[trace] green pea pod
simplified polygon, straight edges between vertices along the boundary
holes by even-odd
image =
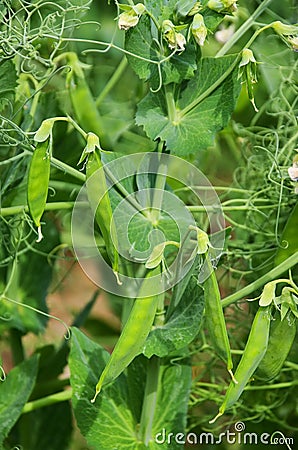
[[[207,254],[206,259],[209,269],[211,273],[207,280],[203,284],[205,300],[205,321],[211,342],[217,354],[227,365],[227,369],[231,376],[233,382],[237,384],[237,378],[235,378],[232,371],[233,365],[229,341],[221,300],[220,293],[215,273]]]
[[[34,151],[30,164],[28,176],[27,191],[27,199],[29,211],[34,223],[38,229],[38,236],[37,243],[43,238],[41,231],[41,226],[40,221],[45,209],[48,192],[49,181],[50,177],[50,163],[49,140],[42,142],[38,142]]]
[[[84,75],[83,68],[83,64],[78,59],[76,53],[68,53],[67,56],[72,70],[67,78],[71,101],[75,114],[77,122],[82,128],[88,132],[93,132],[98,136],[103,147],[109,148],[111,144],[104,129],[102,122],[102,118],[98,110],[94,99]]]
[[[209,422],[212,423],[219,417],[224,414],[224,412],[235,404],[241,395],[245,387],[256,370],[264,356],[267,350],[268,344],[270,326],[271,316],[270,318],[271,309],[271,305],[259,308],[255,316],[245,348],[235,373],[238,384],[231,382],[226,392],[223,403],[219,409],[219,412],[214,419]]]
[[[135,300],[132,309],[114,349],[107,364],[102,373],[96,387],[96,391],[92,404],[103,387],[113,382],[127,367],[133,360],[138,355],[142,352],[146,338],[151,330],[153,324],[158,303],[162,294],[158,295],[144,297],[148,292],[148,281],[154,276],[160,274],[160,268],[156,268],[148,273],[140,289],[139,295]]]
[[[274,378],[279,374],[290,351],[296,335],[296,319],[290,311],[282,321],[279,314],[276,319],[272,321],[270,332],[268,347],[264,357],[260,363],[255,374],[256,378],[266,381],[272,380]]]
[[[287,245],[286,248],[279,248],[276,254],[274,264],[276,266],[280,264],[293,254],[298,251],[297,229],[298,219],[298,202],[297,202],[287,222],[282,234],[281,239],[282,245]]]
[[[86,169],[86,176],[87,180],[86,182],[88,199],[95,214],[95,218],[101,232],[106,245],[108,255],[112,263],[115,274],[117,277],[118,267],[118,253],[115,247],[117,240],[116,230],[112,218],[113,214],[105,175],[99,149],[95,148],[93,152],[89,154]]]

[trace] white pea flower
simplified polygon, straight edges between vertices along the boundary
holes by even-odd
[[[172,49],[176,49],[181,52],[185,50],[186,43],[186,39],[182,33],[178,33],[177,34],[175,25],[169,20],[164,20],[162,25],[163,35],[166,40],[167,40],[169,48]]]
[[[292,25],[285,24],[280,21],[276,21],[271,24],[271,25],[275,32],[280,35],[287,45],[291,47],[294,51],[298,51],[298,24]]]
[[[122,9],[126,10],[118,16],[118,25],[119,29],[123,30],[127,30],[137,25],[141,16],[145,11],[146,10],[145,6],[141,3],[139,3],[133,6],[125,5],[121,5]]]

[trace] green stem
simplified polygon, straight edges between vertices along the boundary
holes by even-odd
[[[167,108],[169,120],[173,123],[175,122],[176,116],[176,111],[177,113],[175,102],[173,91],[173,87],[172,84],[168,84],[164,86],[166,103],[167,104]]]
[[[157,400],[157,394],[159,375],[160,359],[154,355],[148,362],[148,366],[146,384],[145,388],[144,399],[141,417],[140,426],[140,440],[144,443],[146,447],[152,438],[152,429]]]
[[[81,181],[85,182],[86,177],[85,176],[83,173],[65,163],[53,157],[51,157],[51,164],[55,166],[62,171],[72,176]]]
[[[81,188],[82,186],[78,184],[68,182],[64,181],[54,180],[50,180],[49,185],[49,186],[55,190],[58,190],[64,192],[71,192],[69,193],[75,192],[77,193]]]
[[[29,210],[27,205],[18,205],[16,206],[7,207],[3,208],[0,208],[0,216],[4,217],[12,215],[16,215],[21,213],[24,212],[28,212]],[[59,210],[68,209],[72,209],[75,203],[76,202],[50,202],[52,203],[47,203],[45,207],[45,211]],[[86,203],[87,207],[88,203]]]
[[[160,217],[160,212],[162,208],[162,204],[164,193],[165,186],[166,182],[167,172],[167,164],[161,162],[159,166],[158,172],[156,176],[155,185],[152,203],[152,208],[151,217],[153,225],[157,225]],[[162,159],[162,154],[161,157]]]
[[[220,57],[225,55],[233,46],[246,32],[253,25],[255,21],[263,12],[268,6],[271,2],[273,0],[264,0],[259,6],[252,14],[242,25],[235,33],[218,52],[216,56],[216,57]]]
[[[37,409],[48,406],[65,401],[70,400],[72,396],[72,391],[73,390],[69,389],[64,391],[47,396],[43,398],[26,403],[24,406],[22,413],[28,413]]]
[[[298,252],[296,252],[287,259],[267,273],[252,283],[246,286],[242,289],[235,293],[228,296],[222,300],[222,306],[225,307],[242,299],[267,283],[275,279],[279,278],[282,274],[290,269],[298,263]]]
[[[127,61],[126,56],[124,56],[113,74],[106,85],[97,98],[95,102],[95,103],[97,107],[101,104],[104,99],[113,88],[115,85],[119,80],[124,71],[127,66],[128,62]]]
[[[237,206],[222,206],[220,210],[228,212],[233,211],[246,211],[250,208],[255,211],[267,209],[273,209],[278,207],[279,206],[287,206],[287,204],[281,204],[265,205],[261,206],[257,205],[251,205],[247,204],[249,205]],[[217,208],[213,206],[186,206],[186,207],[189,211],[196,212],[205,212],[207,211],[216,212]]]
[[[288,388],[294,386],[298,384],[298,380],[294,380],[290,382],[286,382],[269,385],[262,385],[256,386],[250,385],[245,387],[244,390],[266,390],[275,389]]]

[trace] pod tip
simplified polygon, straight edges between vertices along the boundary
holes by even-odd
[[[41,242],[42,238],[43,240],[43,235],[41,229],[41,225],[39,225],[37,229],[38,235],[36,242],[38,243]]]
[[[209,421],[209,424],[213,424],[219,417],[223,415],[223,413],[219,412],[214,418]]]
[[[231,369],[228,369],[228,371],[231,377],[233,382],[236,384],[238,384],[238,382],[235,377]]]

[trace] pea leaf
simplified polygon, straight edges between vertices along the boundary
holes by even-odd
[[[16,81],[17,81],[16,72],[14,64],[11,60],[8,60],[0,62],[0,78],[1,82],[0,93],[0,114],[8,104],[12,104],[15,97],[15,89],[17,84]]]
[[[235,55],[219,58],[202,58],[196,74],[188,83],[181,96],[175,99],[175,111],[171,112],[171,118],[165,106],[166,104],[163,92],[155,93],[150,92],[139,104],[136,119],[137,124],[143,126],[148,136],[154,140],[159,138],[166,142],[168,148],[175,154],[183,156],[203,150],[212,145],[216,133],[227,125],[233,111],[240,92],[240,85],[237,68],[230,69],[235,62]]]
[[[69,402],[63,402],[58,404],[52,405],[30,413],[26,415],[26,424],[30,432],[27,438],[27,445],[30,450],[40,450],[41,448],[44,450],[64,450],[68,449],[72,430],[72,414],[71,407]]]
[[[131,67],[141,79],[148,79],[151,71],[150,66],[151,65],[150,60],[152,60],[153,46],[151,31],[150,20],[149,16],[146,15],[141,17],[137,26],[132,28],[126,32],[125,41],[125,49],[138,57],[135,57],[129,54],[127,56],[128,61]]]
[[[127,55],[128,61],[132,68],[141,79],[150,80],[156,89],[160,81],[156,62],[161,61],[170,55],[171,50],[165,46],[164,55],[154,40],[154,33],[153,33],[149,16],[143,16],[136,27],[134,27],[127,31],[125,41],[125,49],[131,53]],[[161,63],[161,73],[163,84],[178,83],[184,79],[189,79],[193,76],[197,66],[197,58],[200,51],[193,43],[188,43],[185,50],[181,53],[173,55],[170,59]]]
[[[99,376],[107,362],[109,355],[102,347],[92,341],[76,328],[72,328],[72,333],[71,350],[69,358],[69,365],[71,373],[70,379],[73,390],[73,397],[72,401],[74,412],[79,428],[89,444],[96,448],[100,448],[104,440],[105,450],[114,450],[115,448],[130,449],[136,444],[136,438],[135,434],[136,420],[132,412],[128,407],[128,392],[126,383],[123,375],[118,378],[117,382],[102,391],[94,405],[90,401],[94,395],[96,384]]]
[[[162,448],[169,450],[181,449],[181,438],[180,443],[173,439],[169,439],[169,434],[172,433],[176,436],[180,433],[185,436],[186,421],[188,406],[188,401],[191,384],[191,367],[186,359],[179,361],[179,364],[174,364],[169,360],[165,359],[160,368],[160,380],[162,380],[162,385],[160,385],[157,394],[157,404],[154,417],[152,434],[153,442],[149,444],[152,450],[159,450],[162,443]]]
[[[12,327],[17,329],[24,333],[32,332],[37,334],[44,329],[47,321],[46,317],[36,312],[28,308],[36,308],[46,313],[47,309],[46,301],[47,291],[51,281],[52,277],[53,268],[45,256],[36,252],[27,252],[20,255],[8,290],[6,293],[7,297],[24,304],[24,307],[14,304],[3,298],[0,304],[0,316],[10,318],[6,321],[1,321],[0,326],[0,331],[8,329]],[[45,253],[50,252],[58,243],[58,233],[56,228],[49,220],[43,229],[45,238],[42,242],[38,243],[38,250]],[[10,278],[9,274],[2,274],[6,277],[6,281]],[[26,304],[30,307],[26,308]]]
[[[3,443],[3,441],[7,436],[9,432],[17,421],[22,412],[22,410],[30,395],[34,386],[38,367],[38,356],[34,355],[33,357],[26,360],[17,366],[9,372],[5,381],[0,383],[0,414],[1,418],[0,423],[0,447]]]
[[[204,307],[204,294],[202,288],[198,286],[196,277],[192,276],[187,286],[177,307],[169,319],[164,326],[157,327],[151,331],[145,343],[143,353],[149,358],[153,355],[164,357],[175,351],[179,350],[187,346],[196,336],[200,329]]]
[[[178,2],[176,2],[175,8],[177,13],[179,17],[185,17],[193,7],[196,3],[196,0],[178,0]]]
[[[177,1],[175,0],[145,0],[144,4],[149,12],[150,11],[152,15],[156,18],[160,24],[164,21],[163,20],[169,19],[172,15],[174,10],[175,10]]]
[[[122,374],[112,385],[104,389],[98,397],[95,404],[91,404],[90,400],[93,396],[98,376],[103,369],[109,356],[107,352],[100,346],[92,341],[79,330],[73,327],[72,334],[72,342],[69,363],[71,374],[71,383],[73,390],[73,397],[72,401],[75,415],[79,428],[90,445],[97,449],[102,448],[103,442],[105,450],[143,450],[147,448],[140,440],[138,434],[138,426],[140,422],[146,372],[147,360],[142,356],[137,358],[127,369],[126,375]],[[161,445],[154,442],[155,436],[165,428],[169,432],[177,433],[185,430],[188,398],[191,380],[191,367],[185,362],[178,366],[165,361],[161,368],[160,380],[162,380],[157,393],[157,404],[153,422],[151,449],[158,450]],[[178,445],[173,442],[162,447],[166,449],[179,449]]]

